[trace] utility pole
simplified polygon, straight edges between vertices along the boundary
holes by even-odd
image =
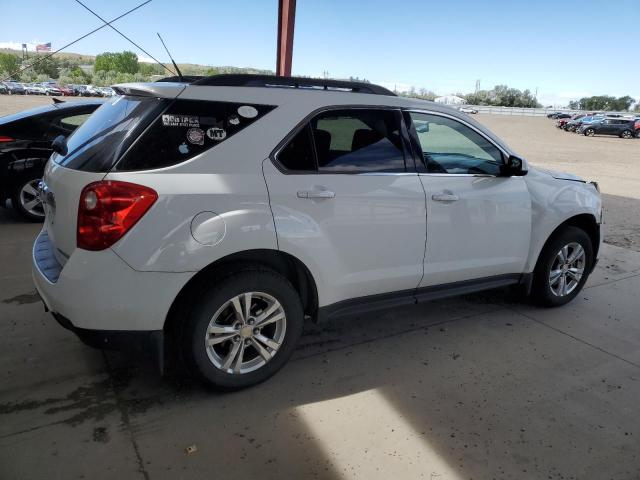
[[[295,24],[295,18],[296,0],[279,0],[278,17],[277,61],[276,70],[276,75],[281,76],[291,76],[293,43]]]

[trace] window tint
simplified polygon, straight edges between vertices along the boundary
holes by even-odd
[[[400,129],[400,112],[384,110],[350,109],[352,110],[334,110],[320,114],[311,123],[319,172],[339,173],[392,172],[405,172],[405,164]]]
[[[71,169],[96,172],[108,172],[138,133],[166,106],[166,100],[148,97],[119,96],[107,101],[101,106],[78,128],[67,139],[68,154],[64,157],[56,154],[52,157],[55,162]]]
[[[435,115],[411,113],[411,119],[421,147],[426,168],[428,173],[473,174],[481,174],[500,175],[500,166],[503,162],[502,152],[481,135],[465,125],[452,119]]]
[[[227,140],[235,134],[253,123],[275,107],[270,106],[223,102],[212,102],[189,100],[176,100],[160,115],[156,118],[149,128],[133,146],[117,166],[117,170],[133,170],[152,169],[175,165],[191,158]]]
[[[288,170],[293,171],[315,171],[316,167],[311,140],[310,128],[308,124],[302,130],[301,129],[278,154],[277,158],[281,165]]]

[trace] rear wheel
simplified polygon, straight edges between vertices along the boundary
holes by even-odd
[[[593,128],[589,128],[585,130],[584,133],[585,136],[589,136],[591,137],[595,135],[595,130]]]
[[[620,136],[625,139],[629,139],[633,137],[633,133],[630,130],[626,130],[622,132]]]
[[[568,226],[554,235],[543,249],[538,260],[534,274],[532,294],[537,303],[550,307],[563,305],[571,301],[582,289],[590,273],[593,262],[593,248],[590,238],[584,230],[572,226]]]
[[[280,370],[291,356],[302,332],[304,314],[298,293],[287,279],[272,270],[257,268],[238,271],[218,280],[200,296],[201,300],[191,313],[186,324],[183,339],[183,350],[187,361],[204,381],[215,388],[226,390],[235,390],[251,386],[266,380]]]
[[[23,180],[17,185],[11,198],[13,207],[23,218],[33,222],[40,222],[44,220],[45,216],[44,208],[40,196],[38,185],[40,181],[40,177],[35,178],[31,177]]]

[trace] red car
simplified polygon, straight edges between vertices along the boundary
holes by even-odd
[[[61,91],[63,96],[74,96],[76,92],[72,89],[66,86],[62,86],[56,83],[51,82],[47,84]]]
[[[634,125],[634,129],[635,135],[637,138],[640,138],[640,119],[637,119]]]

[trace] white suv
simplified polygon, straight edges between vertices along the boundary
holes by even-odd
[[[596,184],[567,175],[531,168],[497,137],[467,116],[443,105],[396,96],[382,87],[359,83],[260,76],[222,75],[193,81],[119,85],[117,93],[66,140],[58,137],[41,186],[47,219],[33,249],[33,276],[42,300],[60,322],[93,346],[150,350],[163,359],[166,344],[178,347],[195,373],[219,388],[233,389],[255,384],[274,374],[289,358],[301,334],[304,320],[347,315],[497,287],[518,286],[545,306],[561,305],[576,297],[594,267],[601,242],[601,201]]]

